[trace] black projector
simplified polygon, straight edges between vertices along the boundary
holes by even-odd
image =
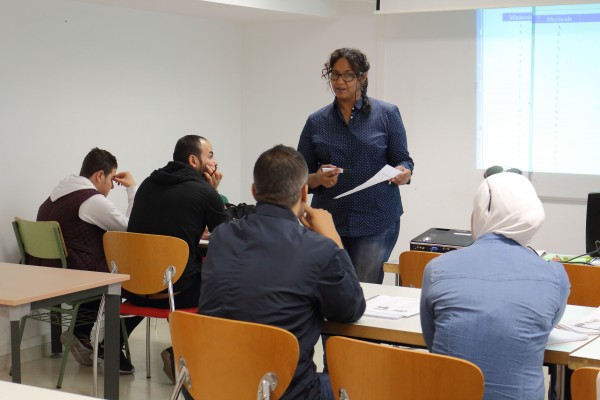
[[[472,237],[471,231],[465,230],[438,228],[431,228],[410,241],[410,250],[426,251],[443,253],[471,245],[474,241]]]

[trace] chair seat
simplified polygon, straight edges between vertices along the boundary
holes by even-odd
[[[166,309],[134,305],[129,302],[123,302],[120,307],[120,315],[133,315],[145,317],[156,318],[160,318],[167,319],[171,311],[167,307]],[[193,307],[195,308],[177,309],[180,311],[193,313],[197,313],[198,307]]]

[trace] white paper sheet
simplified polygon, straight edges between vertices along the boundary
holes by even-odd
[[[376,184],[386,181],[395,177],[403,172],[389,165],[386,165],[372,177],[368,180],[362,184],[346,192],[334,197],[335,200],[340,198],[359,191],[367,188]]]
[[[547,344],[549,345],[554,344],[569,342],[579,341],[588,339],[588,335],[584,333],[580,333],[572,331],[556,328],[555,328],[550,332]]]
[[[576,332],[591,334],[600,334],[600,307],[599,307],[585,317],[575,321],[562,321],[556,326],[559,328]]]
[[[388,319],[398,319],[419,314],[420,308],[419,298],[409,298],[396,296],[378,295],[367,300],[367,304],[364,316]]]

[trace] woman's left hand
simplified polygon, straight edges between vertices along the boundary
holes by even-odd
[[[403,172],[400,173],[400,174],[393,178],[389,180],[389,183],[392,183],[398,186],[403,185],[409,182],[412,176],[412,174],[411,170],[405,168],[404,166],[400,165],[395,168]]]

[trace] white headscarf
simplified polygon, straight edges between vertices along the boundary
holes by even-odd
[[[545,215],[543,207],[532,185],[526,177],[515,173],[505,172],[492,175],[483,181],[475,194],[472,221],[472,232],[475,240],[487,233],[493,232],[514,240],[523,246],[527,246],[544,221]]]

